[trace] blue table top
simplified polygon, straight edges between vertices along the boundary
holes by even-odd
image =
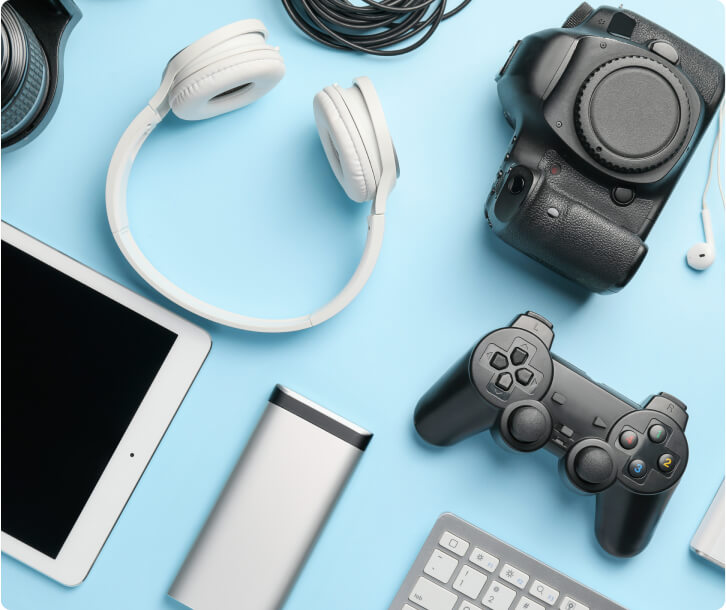
[[[57,113],[46,130],[25,148],[2,155],[2,218],[116,280],[203,325],[214,339],[211,353],[84,584],[69,590],[3,555],[2,601],[10,610],[181,610],[166,592],[257,421],[275,383],[282,383],[376,433],[291,593],[286,609],[387,608],[438,514],[449,510],[631,609],[714,609],[724,601],[724,573],[690,553],[688,543],[724,475],[724,210],[711,190],[718,259],[706,273],[694,273],[684,264],[687,247],[703,239],[699,208],[714,126],[696,152],[649,238],[650,254],[628,288],[613,296],[590,296],[501,242],[486,228],[482,206],[511,134],[502,116],[493,78],[518,37],[562,23],[577,2],[511,0],[505,12],[479,0],[448,22],[419,51],[393,60],[351,55],[316,45],[298,33],[278,1],[78,1],[85,15],[68,41],[64,90]],[[676,394],[689,405],[690,464],[647,550],[631,560],[611,559],[593,539],[594,498],[572,494],[559,480],[551,454],[520,455],[503,452],[487,433],[442,451],[418,443],[412,428],[412,410],[421,393],[478,338],[529,308],[555,322],[555,352],[638,402],[661,390]],[[287,75],[272,93],[244,110],[204,122],[186,123],[170,115],[151,137],[136,161],[129,189],[131,226],[148,257],[170,278],[206,301],[254,315],[295,315],[311,311],[337,292],[357,264],[364,238],[367,208],[348,201],[328,167],[313,121],[312,97],[323,86],[365,74],[374,79],[400,156],[401,176],[390,202],[382,257],[367,287],[347,310],[322,326],[295,334],[261,335],[227,329],[186,314],[148,288],[118,252],[108,228],[103,197],[107,165],[119,136],[156,89],[166,61],[185,45],[228,22],[251,17],[262,19],[287,62]],[[633,0],[627,7],[653,19],[718,59],[724,56],[724,8],[715,0],[702,0],[686,9],[678,0]]]

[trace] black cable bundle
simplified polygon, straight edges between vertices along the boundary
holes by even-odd
[[[349,0],[282,0],[283,5],[292,19],[299,28],[314,40],[336,49],[358,51],[381,56],[400,55],[416,49],[429,39],[442,21],[460,12],[472,0],[463,0],[452,10],[446,13],[446,0],[362,0],[365,5],[355,5]],[[406,47],[390,50],[383,50],[418,35],[427,29],[418,40]]]

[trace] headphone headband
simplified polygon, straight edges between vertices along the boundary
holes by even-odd
[[[176,112],[174,97],[182,99],[187,92],[183,84],[190,78],[193,84],[187,88],[198,94],[192,87],[207,79],[212,81],[217,71],[210,69],[221,65],[235,67],[246,66],[258,58],[272,63],[274,74],[256,90],[257,82],[243,82],[206,100],[200,108],[194,107],[190,117],[188,101],[184,101],[185,118],[202,118],[242,106],[260,97],[280,79],[284,68],[277,50],[265,44],[267,31],[259,20],[245,20],[228,25],[211,33],[177,53],[167,64],[159,89],[126,129],[114,151],[107,176],[106,191],[107,212],[111,229],[117,244],[132,267],[153,287],[176,304],[198,315],[224,325],[255,332],[285,332],[301,330],[324,322],[343,310],[359,293],[371,275],[381,249],[384,230],[384,215],[387,197],[395,185],[397,170],[397,160],[382,108],[372,83],[366,76],[355,79],[355,85],[361,92],[375,136],[378,157],[381,163],[381,170],[368,219],[368,234],[361,261],[344,289],[329,303],[311,314],[287,319],[268,319],[245,316],[209,304],[181,289],[154,267],[138,246],[129,230],[126,193],[130,172],[137,154],[146,139],[173,106]]]

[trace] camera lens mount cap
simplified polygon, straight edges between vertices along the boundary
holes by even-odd
[[[641,173],[661,166],[684,149],[691,120],[689,99],[683,84],[674,71],[654,59],[641,56],[626,56],[607,61],[592,72],[583,84],[578,95],[575,112],[578,136],[590,155],[601,164],[614,170],[626,173]]]

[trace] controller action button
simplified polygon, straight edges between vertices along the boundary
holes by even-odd
[[[526,386],[530,383],[534,375],[531,370],[525,369],[518,369],[515,374],[516,379],[521,385]]]
[[[614,465],[612,459],[606,450],[600,447],[586,447],[576,456],[574,466],[577,476],[585,482],[592,485],[600,485],[606,482],[612,474]]]
[[[607,425],[603,419],[599,417],[596,417],[593,422],[593,426],[598,428],[605,429],[607,428]]]
[[[562,425],[560,429],[561,434],[569,438],[573,437],[574,431],[566,425]]]
[[[629,450],[635,448],[638,443],[638,435],[634,431],[630,430],[626,430],[621,433],[619,440],[622,447]]]
[[[679,56],[677,51],[670,43],[660,40],[652,43],[650,47],[650,50],[673,64],[677,64],[679,60]]]
[[[497,370],[501,370],[506,369],[508,365],[507,357],[500,352],[496,352],[492,357],[490,361],[490,365]]]
[[[521,443],[527,444],[537,442],[547,431],[548,424],[545,417],[537,408],[530,406],[522,406],[514,411],[509,422],[510,433],[515,440]]]
[[[508,373],[501,373],[496,380],[495,385],[502,390],[506,391],[510,389],[513,383],[513,377]]]
[[[566,397],[563,395],[559,393],[555,392],[552,396],[551,398],[553,402],[559,405],[564,405],[566,401]]]
[[[649,439],[655,443],[660,443],[664,441],[667,435],[666,430],[661,424],[656,424],[651,426],[648,432]]]
[[[632,477],[637,479],[641,478],[645,476],[647,472],[647,468],[644,461],[639,459],[631,461],[631,462],[628,468],[629,473]]]
[[[520,347],[516,347],[512,352],[510,356],[511,361],[515,366],[519,366],[525,362],[528,356],[528,353]]]
[[[664,473],[671,473],[675,466],[676,461],[673,455],[666,453],[661,456],[658,461],[658,466],[660,470]]]
[[[615,203],[620,206],[626,206],[633,202],[635,198],[635,193],[632,189],[625,187],[620,186],[613,188],[611,194],[612,198]]]

